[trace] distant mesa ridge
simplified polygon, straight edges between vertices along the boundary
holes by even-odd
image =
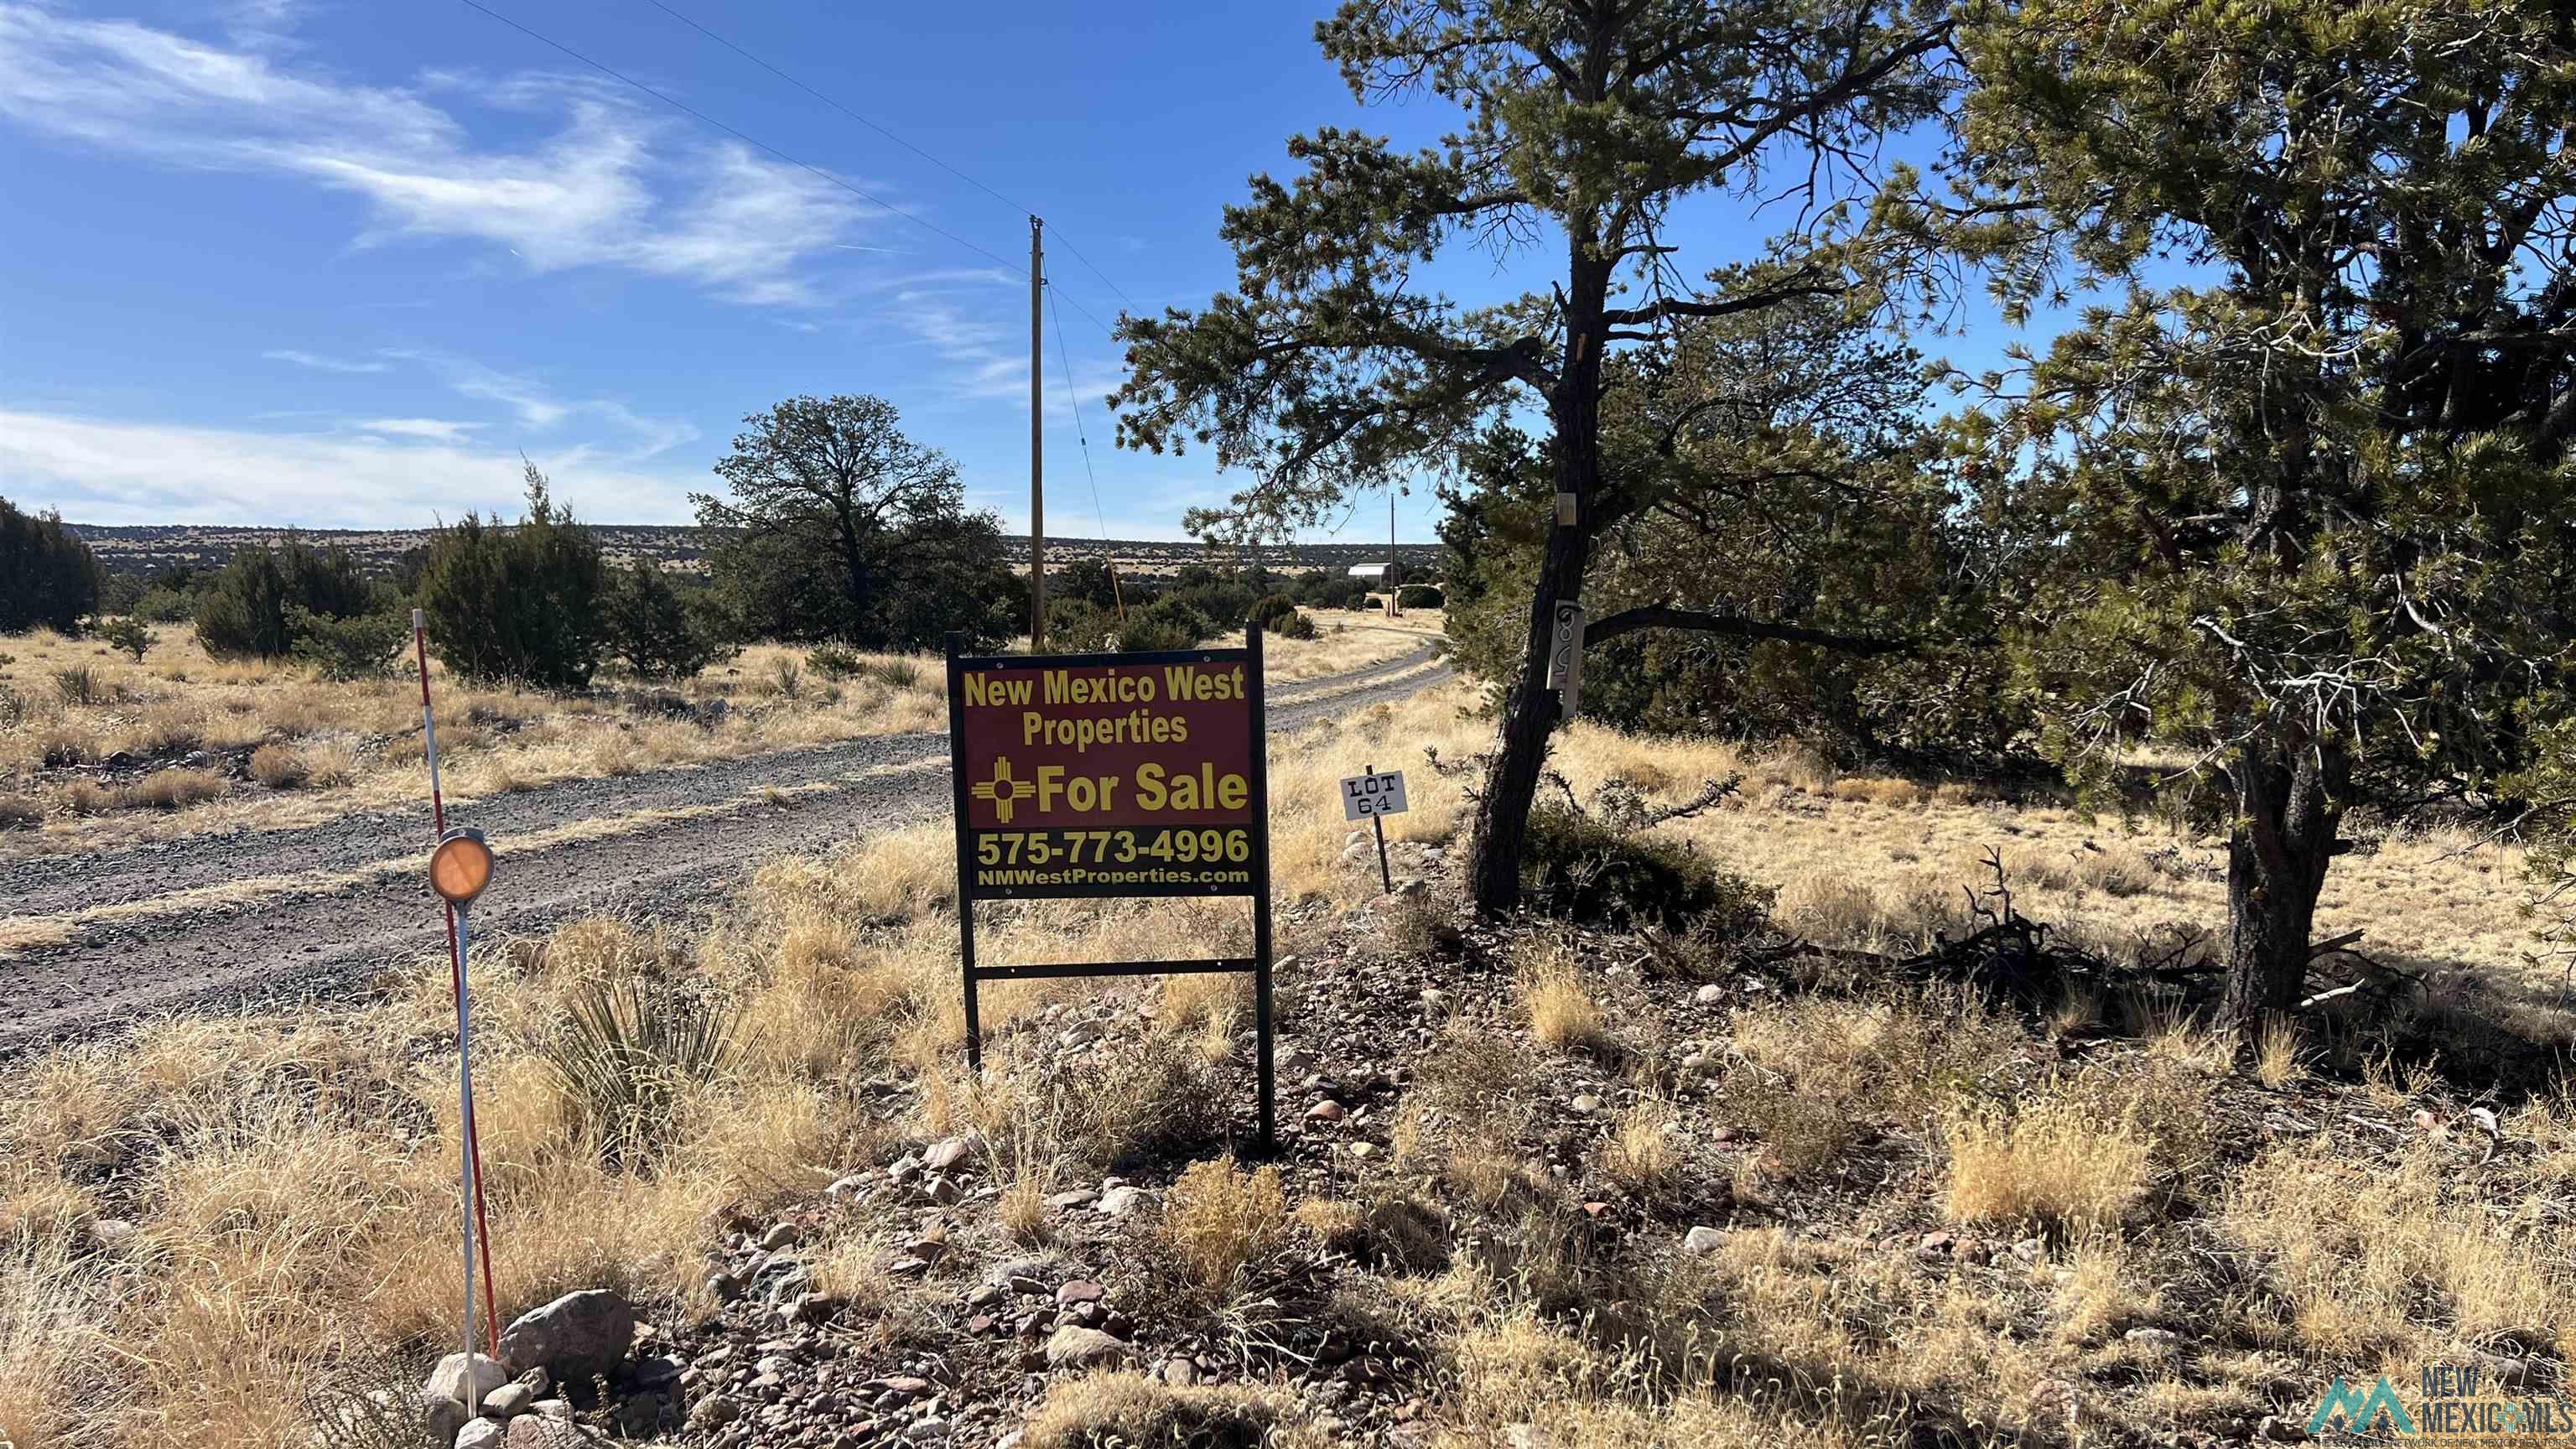
[[[369,571],[388,573],[404,551],[429,541],[435,529],[294,529],[254,526],[164,525],[91,525],[74,522],[70,528],[89,543],[103,566],[112,573],[144,574],[176,564],[218,568],[241,548],[274,544],[292,534],[316,545],[344,547]],[[1049,536],[1049,569],[1108,555],[1140,571],[1168,571],[1193,563],[1243,558],[1242,551],[1215,551],[1195,541],[1110,540]],[[708,533],[695,525],[588,524],[613,560],[651,559],[675,570],[692,571],[701,566]],[[1250,552],[1262,565],[1283,569],[1340,568],[1386,560],[1386,543],[1333,542],[1269,546]],[[1435,566],[1443,550],[1436,544],[1399,545],[1399,562],[1409,569]],[[1025,535],[1005,537],[1011,557],[1024,565],[1029,541]]]

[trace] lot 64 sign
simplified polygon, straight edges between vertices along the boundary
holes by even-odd
[[[961,840],[974,894],[984,898],[1250,894],[1260,833],[1255,809],[1254,710],[1244,650],[1179,657],[1122,655],[960,661],[954,696],[962,745],[956,765],[966,787]]]

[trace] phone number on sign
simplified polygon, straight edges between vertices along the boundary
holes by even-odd
[[[1253,853],[1248,829],[1167,828],[1147,831],[1065,829],[1016,832],[979,832],[976,837],[976,859],[981,866],[1073,864],[1133,864],[1146,861],[1171,864],[1244,863]]]

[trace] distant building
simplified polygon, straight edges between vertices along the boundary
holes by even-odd
[[[1386,576],[1389,568],[1388,564],[1382,562],[1355,565],[1349,568],[1348,577],[1382,581]]]

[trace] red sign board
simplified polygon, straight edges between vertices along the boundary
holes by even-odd
[[[967,888],[978,897],[1250,894],[1256,881],[1255,856],[1264,849],[1255,766],[1255,667],[1240,649],[1181,655],[959,660],[950,692],[961,790],[960,848],[969,864]]]

